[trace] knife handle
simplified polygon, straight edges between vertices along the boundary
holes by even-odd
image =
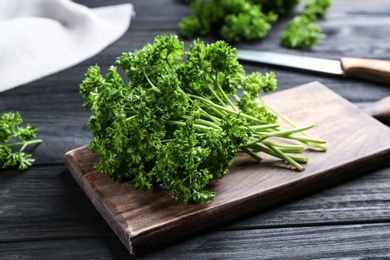
[[[374,82],[390,85],[390,61],[379,60],[373,59],[368,59],[356,58],[344,57],[340,59],[342,68],[344,72],[346,77],[351,77],[360,78]]]

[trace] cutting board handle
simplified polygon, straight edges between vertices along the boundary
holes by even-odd
[[[346,57],[342,57],[341,60],[341,65],[344,72],[347,77],[352,77],[365,79],[371,81],[380,83],[390,85],[390,61],[371,59],[354,58]]]
[[[365,108],[364,109],[367,113],[381,121],[385,123],[386,123],[390,122],[390,96],[388,96],[376,102]]]

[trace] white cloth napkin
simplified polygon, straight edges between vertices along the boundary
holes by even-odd
[[[124,4],[105,7],[93,8],[92,9],[68,0],[0,0],[0,92],[4,91],[41,78],[77,64],[95,55],[122,36],[127,30],[134,12],[132,4]]]

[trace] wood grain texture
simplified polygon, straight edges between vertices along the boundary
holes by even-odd
[[[46,167],[36,166],[21,174],[16,174],[10,170],[1,171],[0,191],[0,243],[21,243],[25,241],[34,241],[55,239],[61,241],[71,238],[81,239],[76,243],[84,244],[82,239],[93,237],[101,239],[115,235],[91,203],[64,165]],[[390,191],[388,183],[390,176],[390,169],[387,168],[357,177],[353,179],[306,195],[269,208],[265,211],[255,213],[226,225],[219,225],[203,233],[202,239],[206,239],[216,231],[250,230],[308,226],[341,226],[346,223],[359,225],[373,223],[390,223]],[[85,247],[89,246],[88,242]]]
[[[75,237],[84,238],[99,235],[104,235],[111,234],[111,230],[105,222],[98,214],[96,210],[71,176],[64,165],[56,165],[58,166],[42,167],[36,166],[22,173],[15,174],[10,170],[1,171],[0,192],[0,243],[4,243],[39,240],[62,239],[65,237]]]
[[[337,227],[333,226],[311,227],[303,227],[272,229],[250,230],[240,230],[225,232],[215,232],[205,239],[204,237],[196,238],[197,243],[182,242],[174,248],[178,259],[207,259],[211,254],[201,252],[213,252],[212,256],[217,259],[242,259],[243,254],[245,259],[359,259],[359,256],[368,256],[367,259],[379,259],[384,256],[383,260],[389,257],[388,250],[388,245],[390,242],[389,224],[369,224],[365,225],[361,225]],[[155,253],[148,255],[147,258],[152,259],[164,259],[170,257],[170,247]],[[373,245],[366,242],[374,239],[381,241]],[[218,247],[218,251],[213,250]]]
[[[0,244],[0,260],[19,259],[39,259],[159,259],[249,259],[362,259],[362,255],[368,257],[363,259],[388,259],[390,255],[388,249],[390,241],[390,223],[385,224],[370,224],[358,225],[305,227],[247,230],[219,231],[213,232],[206,236],[199,236],[189,240],[183,240],[175,245],[155,251],[144,253],[140,256],[128,255],[128,252],[119,246],[118,238],[109,236],[99,239],[95,238],[30,241],[25,243],[21,249],[21,243],[14,243]],[[374,240],[377,243],[369,243]]]
[[[250,158],[243,156],[237,158],[228,175],[221,180],[210,185],[212,190],[218,195],[213,202],[202,205],[181,205],[174,201],[167,191],[147,193],[133,189],[129,183],[120,184],[112,182],[108,176],[101,175],[92,167],[97,157],[84,147],[68,152],[65,156],[65,161],[71,173],[95,206],[131,253],[151,248],[189,234],[235,218],[297,196],[366,170],[385,165],[390,151],[390,130],[316,81],[305,85],[268,96],[267,101],[290,118],[304,125],[313,122],[318,125],[312,132],[328,141],[329,149],[326,153],[316,151],[306,153],[310,160],[304,172],[294,172],[279,161],[269,160],[260,164],[253,163]]]

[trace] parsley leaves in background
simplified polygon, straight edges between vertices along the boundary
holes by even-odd
[[[182,19],[178,26],[179,35],[184,38],[193,38],[197,36],[204,36],[216,32],[226,41],[231,43],[248,40],[256,40],[265,37],[271,28],[273,23],[281,16],[289,14],[298,4],[300,0],[212,0],[208,1],[200,0],[191,1],[192,14]],[[318,43],[319,39],[324,38],[319,27],[313,23],[318,17],[325,18],[327,9],[331,6],[331,0],[307,0],[304,6],[304,11],[302,15],[295,18],[289,22],[288,27],[281,40],[282,46],[293,48],[310,48]]]
[[[261,99],[260,92],[271,92],[277,87],[277,81],[274,73],[261,74],[256,72],[248,76],[237,60],[236,50],[223,41],[207,45],[197,39],[184,54],[184,44],[174,35],[161,35],[156,37],[153,43],[131,53],[123,53],[116,61],[130,80],[126,85],[114,65],[110,67],[105,77],[101,73],[97,65],[90,67],[80,87],[80,93],[85,98],[84,107],[93,113],[88,124],[94,136],[89,145],[90,149],[99,155],[99,161],[94,165],[100,173],[109,175],[113,180],[121,182],[130,181],[135,188],[150,191],[157,185],[172,192],[175,199],[183,203],[199,202],[203,203],[213,199],[215,194],[206,189],[207,184],[226,175],[229,167],[238,153],[245,153],[258,161],[262,161],[258,152],[263,152],[287,162],[296,169],[303,170],[301,163],[306,163],[308,159],[299,154],[307,147],[326,148],[323,140],[296,134],[313,126],[297,127],[262,101],[258,102],[254,99]],[[301,141],[293,144],[277,143],[274,137]],[[278,117],[292,125],[291,129],[282,129],[278,123]],[[235,93],[242,89],[244,94],[241,98]]]
[[[303,13],[299,16],[297,16],[288,23],[286,31],[283,34],[281,38],[281,44],[286,47],[291,48],[304,48],[308,49],[316,45],[321,38],[325,37],[325,35],[321,33],[321,28],[317,25],[313,23],[319,18],[325,19],[327,10],[331,7],[331,0],[309,0],[305,3]]]
[[[18,113],[8,112],[10,113],[5,113],[0,116],[0,168],[5,169],[5,168],[18,166],[22,170],[26,169],[31,166],[34,161],[30,154],[23,151],[29,145],[41,143],[43,141],[40,139],[32,139],[37,137],[37,133],[38,129],[34,125],[28,124],[24,127],[20,126],[23,121],[21,115]]]
[[[311,22],[307,17],[302,15],[303,16],[296,16],[288,23],[287,28],[282,35],[281,39],[281,43],[284,47],[293,48],[303,48],[308,49],[314,46],[318,43],[320,39],[325,36],[321,33],[321,28],[317,25]]]
[[[216,27],[223,39],[229,42],[237,42],[243,40],[250,40],[259,39],[265,36],[271,28],[271,24],[277,19],[277,14],[273,12],[263,13],[259,5],[247,0],[213,0],[205,2],[201,0],[197,0],[191,3],[193,14],[184,18],[180,24],[179,22],[179,34],[183,37],[188,38],[192,38],[198,35],[206,35],[211,33]]]

